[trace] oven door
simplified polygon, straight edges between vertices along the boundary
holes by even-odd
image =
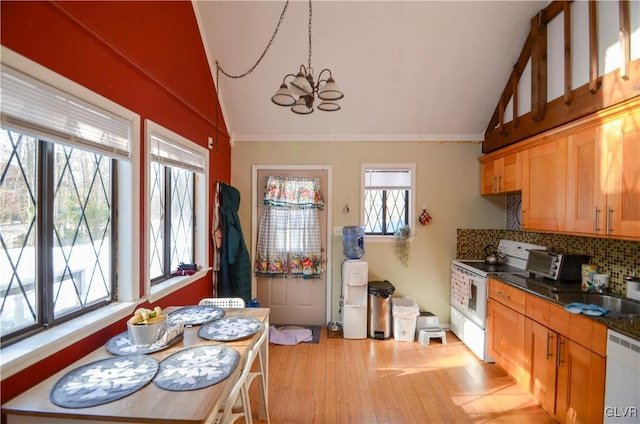
[[[487,285],[487,278],[471,272],[452,263],[451,272],[451,306],[456,309],[481,328],[486,330]]]

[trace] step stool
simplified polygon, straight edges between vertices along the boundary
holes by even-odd
[[[447,343],[446,338],[446,332],[439,327],[428,327],[419,330],[419,335],[418,339],[421,345],[429,345],[430,339],[435,338],[440,338],[443,345]]]

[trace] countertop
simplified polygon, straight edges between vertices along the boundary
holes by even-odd
[[[564,307],[569,302],[564,302],[561,298],[563,293],[583,293],[581,289],[580,283],[558,283],[551,280],[540,278],[531,278],[509,274],[497,274],[490,277],[502,282],[519,288],[529,293],[543,298]],[[598,317],[583,315],[604,324],[609,328],[640,341],[640,315],[624,315],[620,316],[610,312],[610,313]],[[634,302],[635,301],[613,293],[606,293],[607,295],[620,298]]]

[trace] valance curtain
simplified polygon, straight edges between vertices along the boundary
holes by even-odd
[[[319,278],[322,260],[320,229],[318,211],[323,209],[323,199],[318,178],[308,178],[284,176],[269,176],[265,190],[264,207],[259,224],[255,271],[257,276],[269,278],[284,278],[290,276],[294,278]]]

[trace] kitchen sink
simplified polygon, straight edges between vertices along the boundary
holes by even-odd
[[[623,315],[640,315],[640,303],[618,297],[603,294],[591,293],[559,293],[555,295],[556,299],[567,304],[577,302],[587,304],[594,304],[609,310],[611,312]]]

